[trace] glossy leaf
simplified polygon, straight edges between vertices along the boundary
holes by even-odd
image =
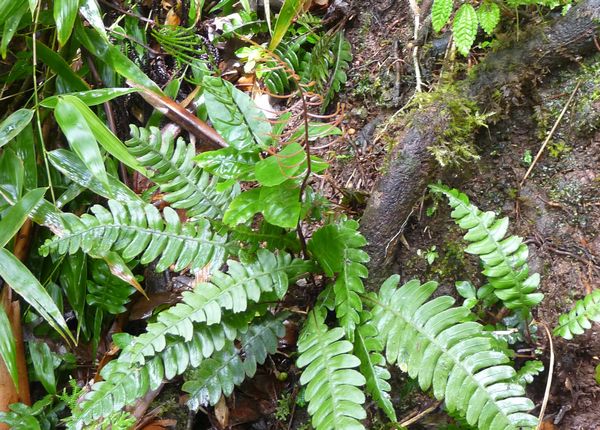
[[[305,0],[284,0],[283,4],[277,18],[274,26],[270,43],[268,49],[272,51],[275,50],[285,35],[289,27],[300,12],[305,4]]]
[[[97,0],[81,0],[79,10],[82,15],[98,33],[108,40],[108,38],[102,18]]]
[[[300,188],[292,180],[281,184],[275,187],[262,187],[260,193],[260,204],[263,215],[268,222],[274,225],[285,228],[295,228],[299,220],[301,211],[300,194]]]
[[[40,188],[29,192],[13,206],[8,209],[0,221],[0,248],[4,247],[18,231],[34,208],[36,206],[41,202],[45,193],[46,189]]]
[[[10,321],[4,307],[0,303],[0,355],[16,388],[18,391],[19,385],[15,340]]]
[[[63,46],[69,38],[73,30],[78,9],[78,0],[53,0],[53,14],[57,29],[57,37],[60,45]]]
[[[59,88],[59,92],[72,92],[85,91],[89,89],[89,85],[71,69],[70,65],[66,62],[64,58],[43,43],[36,39],[36,50],[38,57],[38,61],[42,62],[46,65],[61,78],[61,82],[64,84],[64,88]],[[27,42],[29,49],[32,49],[32,40],[27,38]]]
[[[29,350],[33,365],[35,375],[49,394],[56,394],[56,377],[54,371],[54,359],[48,345],[41,341],[31,341],[27,344],[29,345]]]
[[[29,109],[19,109],[6,118],[0,124],[0,147],[5,145],[19,134],[30,122],[33,117],[33,110]]]
[[[34,310],[41,316],[66,340],[70,340],[75,341],[67,326],[62,314],[48,293],[35,277],[31,273],[15,256],[5,249],[0,249],[0,275],[10,287],[35,309]]]
[[[206,76],[203,80],[206,108],[214,128],[224,138],[228,145],[241,152],[256,152],[261,148],[273,145],[272,128],[263,111],[258,108],[249,96],[236,88],[231,83],[216,77]]]
[[[94,135],[91,130],[86,120],[74,102],[76,98],[72,96],[62,96],[58,102],[55,111],[55,117],[58,124],[68,140],[71,147],[90,171],[93,176],[104,185],[107,190],[110,190],[106,171],[103,158]]]
[[[27,3],[22,2],[19,8],[17,9],[7,17],[2,34],[2,39],[0,45],[0,50],[2,57],[2,59],[6,59],[7,48],[18,28],[20,23],[23,16],[27,11],[28,7]]]
[[[47,153],[48,158],[52,165],[64,175],[72,181],[84,187],[105,198],[115,198],[122,201],[140,201],[140,197],[131,190],[115,177],[107,173],[107,179],[108,187],[91,174],[84,164],[73,152],[63,149],[58,149]]]
[[[114,99],[118,97],[138,91],[134,88],[102,88],[100,89],[96,89],[84,91],[69,93],[62,95],[51,96],[44,99],[40,104],[41,106],[54,109],[59,101],[60,97],[68,95],[76,97],[88,106],[95,106]]]

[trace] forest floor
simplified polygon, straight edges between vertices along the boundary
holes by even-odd
[[[552,348],[542,329],[542,323],[552,330],[561,314],[567,311],[575,301],[600,285],[600,82],[600,54],[584,64],[565,69],[533,87],[505,117],[499,118],[477,137],[480,160],[445,170],[438,175],[441,180],[464,191],[481,210],[491,210],[511,219],[510,231],[523,237],[528,245],[530,270],[542,276],[541,290],[546,296],[533,313],[540,331],[517,343],[519,356],[541,360],[546,369],[529,388],[538,412],[544,396],[551,352],[555,357],[551,390],[543,429],[600,430],[600,386],[595,379],[595,369],[600,363],[600,327],[597,323],[587,334],[570,341],[555,338]],[[343,100],[346,105],[346,129],[352,136],[352,143],[340,142],[332,168],[336,184],[343,184],[343,195],[353,197],[359,208],[378,174],[385,170],[386,153],[399,116],[397,112],[414,92],[414,76],[408,44],[412,37],[412,21],[409,11],[392,1],[383,11],[376,6],[360,11],[348,24],[347,35],[353,47],[354,58]],[[464,279],[480,286],[481,276],[475,259],[463,257],[460,232],[450,219],[448,209],[426,194],[408,219],[398,254],[397,269],[404,281],[416,277],[422,281],[432,279],[441,282],[440,293],[456,295],[453,282]],[[579,81],[579,86],[569,107],[529,177],[520,185],[524,175]],[[406,414],[415,409],[424,410],[423,403],[412,394],[398,401]],[[436,60],[422,60],[424,83],[435,82]],[[446,419],[444,415],[434,412],[421,421],[426,428],[439,428]],[[429,264],[425,257],[429,251],[436,259]],[[491,321],[502,316],[490,315]],[[428,49],[435,50],[435,41]]]

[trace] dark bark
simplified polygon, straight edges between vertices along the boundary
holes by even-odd
[[[371,258],[369,265],[369,286],[377,287],[392,272],[397,241],[407,220],[426,186],[432,179],[435,163],[429,149],[443,133],[449,121],[448,115],[444,114],[444,102],[441,100],[414,114],[409,124],[391,153],[388,169],[375,185],[361,222],[361,230],[368,242],[367,251]],[[470,78],[458,84],[462,93],[477,101],[482,109],[489,108],[491,100],[508,108],[523,86],[540,79],[558,66],[575,61],[581,57],[597,51],[597,38],[600,33],[600,0],[586,0],[571,9],[567,15],[558,19],[548,27],[536,29],[512,46],[490,54],[471,74]],[[493,93],[500,94],[500,99],[491,97]]]

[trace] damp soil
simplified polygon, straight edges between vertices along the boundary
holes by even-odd
[[[551,352],[555,361],[543,429],[600,430],[600,386],[595,379],[595,369],[600,363],[600,324],[596,323],[586,334],[569,341],[554,337],[551,347],[542,325],[552,330],[561,314],[569,310],[575,301],[600,286],[600,135],[598,118],[600,110],[600,55],[583,64],[563,70],[528,89],[522,100],[477,137],[480,160],[439,172],[440,180],[462,190],[483,210],[491,210],[511,220],[510,233],[522,236],[529,247],[529,271],[542,274],[541,290],[546,297],[533,312],[538,332],[519,340],[514,346],[518,351],[517,365],[527,358],[543,361],[545,369],[529,387],[528,393],[536,405],[535,414],[539,414],[549,373]],[[354,59],[347,86],[341,98],[347,113],[344,127],[350,138],[331,147],[332,181],[341,185],[331,193],[342,204],[359,214],[373,183],[385,168],[385,155],[392,144],[387,128],[393,128],[401,115],[392,116],[409,100],[415,87],[409,45],[412,34],[412,19],[407,7],[393,2],[391,6],[378,4],[361,10],[349,21],[346,33],[354,48]],[[399,247],[397,269],[403,281],[416,277],[422,281],[432,279],[440,281],[440,293],[457,296],[454,282],[467,279],[477,286],[482,281],[477,260],[464,255],[461,233],[451,220],[448,208],[425,193],[408,220]],[[395,400],[401,416],[425,409],[434,402],[410,390],[410,382],[404,393],[397,393]],[[533,159],[578,83],[579,87],[569,108],[527,180],[520,184]],[[421,421],[422,428],[443,428],[450,421],[438,408]],[[435,81],[436,56],[427,56],[422,62],[425,84]],[[491,324],[502,321],[502,314],[491,310],[485,320]],[[437,255],[433,263],[428,263],[424,255],[435,246]]]

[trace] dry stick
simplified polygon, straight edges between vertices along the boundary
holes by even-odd
[[[550,349],[550,359],[548,376],[543,400],[540,412],[538,419],[538,425],[535,430],[540,430],[542,425],[542,420],[543,420],[550,393],[551,384],[552,384],[554,365],[554,351],[552,337],[550,331],[545,323],[540,322],[546,333],[549,341]]]
[[[525,181],[526,180],[536,164],[538,160],[541,156],[545,148],[554,134],[557,128],[565,114],[575,95],[582,81],[578,81],[578,82],[570,96],[567,102],[563,108],[560,114],[535,157],[533,161],[520,183],[518,187],[522,187]]]
[[[409,0],[409,4],[414,16],[414,29],[413,40],[414,46],[412,52],[412,54],[415,72],[416,85],[415,92],[422,92],[422,82],[419,62],[418,57],[418,53],[419,47],[418,42],[418,38],[420,26],[420,19],[421,13],[420,8],[416,0]]]
[[[418,414],[412,418],[408,419],[404,421],[399,424],[399,428],[403,428],[415,423],[416,422],[433,411],[438,407],[439,407],[442,402],[438,401],[428,408]]]

